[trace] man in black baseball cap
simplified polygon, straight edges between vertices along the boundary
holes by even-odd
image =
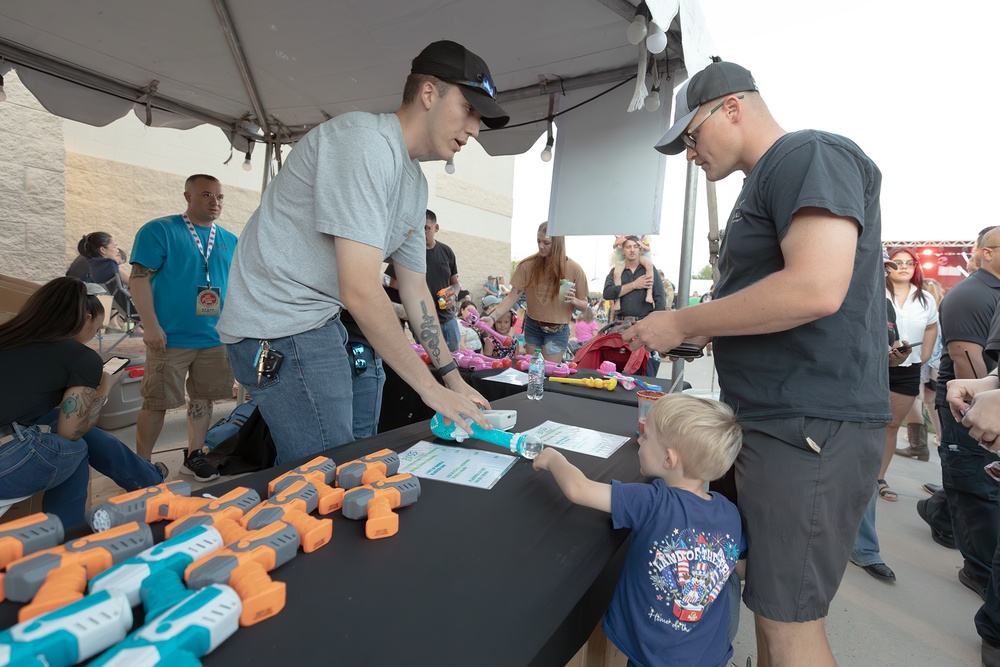
[[[383,357],[426,405],[461,424],[463,414],[489,429],[480,409],[490,407],[486,399],[461,378],[442,331],[435,297],[428,292],[425,233],[428,187],[420,162],[451,160],[481,129],[482,122],[493,129],[504,126],[510,118],[496,102],[496,89],[486,62],[457,43],[444,41],[430,44],[413,60],[400,107],[393,113],[346,112],[316,126],[301,139],[263,195],[259,209],[249,218],[234,256],[226,304],[218,328],[240,382],[251,389],[275,441],[279,463],[302,458],[352,441],[356,435],[372,433],[380,420]],[[413,352],[381,283],[382,263],[387,259],[393,262],[402,305],[430,360],[430,369]],[[280,379],[257,371],[263,343],[285,360]],[[354,317],[350,338],[344,324],[344,311]]]
[[[431,75],[450,83],[457,84],[468,101],[480,115],[484,124],[491,129],[497,129],[505,126],[509,121],[509,116],[499,105],[496,100],[497,91],[488,67],[483,59],[459,44],[452,41],[443,40],[428,45],[412,62],[411,74],[422,74]]]
[[[880,206],[881,175],[877,166],[850,139],[814,129],[787,133],[770,113],[749,70],[732,63],[714,61],[678,89],[674,123],[655,148],[669,156],[684,152],[714,182],[740,170],[744,183],[728,222],[718,261],[720,272],[712,301],[673,311],[653,312],[624,333],[631,346],[664,352],[686,342],[703,347],[711,340],[723,398],[736,412],[744,431],[743,446],[735,464],[737,503],[745,522],[750,545],[743,601],[755,614],[759,655],[770,665],[834,665],[823,623],[843,576],[885,452],[885,423],[890,421]]]

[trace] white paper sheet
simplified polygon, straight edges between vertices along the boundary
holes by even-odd
[[[513,465],[517,461],[517,457],[504,454],[453,446],[448,446],[419,441],[409,449],[399,454],[400,462],[399,472],[407,472],[419,478],[436,480],[490,490]]]
[[[548,446],[603,458],[607,458],[628,441],[630,437],[604,433],[584,428],[547,421],[542,424],[526,432],[534,435]]]
[[[521,386],[527,385],[528,379],[528,374],[512,367],[507,369],[502,372],[492,376],[481,378],[485,380]]]

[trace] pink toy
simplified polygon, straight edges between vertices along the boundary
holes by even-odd
[[[575,362],[570,362],[567,364],[559,364],[546,360],[545,363],[545,375],[556,377],[567,377],[571,374],[577,373],[577,366]],[[515,367],[524,372],[528,372],[530,359],[529,355],[522,355],[517,358]]]
[[[478,312],[473,305],[466,308],[466,317],[462,319],[469,327],[475,328],[481,332],[491,336],[500,346],[508,346],[512,344],[513,340],[512,336],[503,336],[481,321]]]
[[[474,371],[493,369],[508,368],[511,366],[511,359],[494,359],[478,353],[466,350],[461,350],[451,354],[461,368]]]
[[[605,363],[610,363],[613,368],[611,372],[605,372],[603,377],[610,379],[616,379],[623,388],[627,390],[632,390],[636,387],[636,382],[634,378],[630,376],[624,375],[614,370],[614,366],[613,362],[606,362],[608,361],[602,363],[602,367]]]
[[[412,343],[411,348],[420,356],[424,363],[430,365],[431,361],[429,355],[425,352],[423,347],[418,344]]]
[[[597,370],[603,375],[617,372],[617,367],[614,362],[606,360],[600,363],[600,365]]]

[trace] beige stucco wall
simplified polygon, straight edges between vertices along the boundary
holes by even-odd
[[[0,106],[0,226],[0,273],[41,283],[65,272],[64,243],[65,218],[64,203],[65,183],[64,179],[65,153],[61,119],[47,113],[11,72],[4,76],[4,88],[8,98]]]
[[[187,206],[183,197],[185,176],[91,156],[69,153],[66,157],[65,184],[65,218],[64,265],[77,256],[77,242],[85,234],[96,231],[107,231],[130,256],[135,234],[144,223],[161,216],[182,213]],[[223,184],[225,202],[219,224],[238,235],[259,202],[259,194],[254,191]]]

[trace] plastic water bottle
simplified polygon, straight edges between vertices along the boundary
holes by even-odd
[[[533,435],[525,435],[517,442],[516,449],[516,453],[528,459],[534,459],[539,455],[544,447],[543,442]]]
[[[529,400],[539,400],[543,399],[545,375],[545,360],[540,350],[536,349],[529,362],[527,393]]]

